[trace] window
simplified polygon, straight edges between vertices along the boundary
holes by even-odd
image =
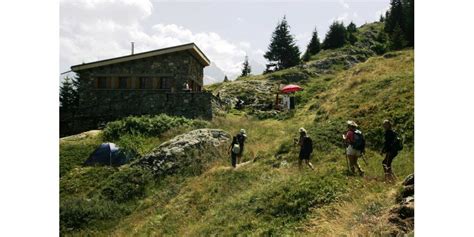
[[[127,89],[127,82],[128,78],[126,77],[120,77],[119,80],[119,89]]]
[[[97,88],[100,89],[106,89],[107,87],[107,78],[105,77],[98,77],[97,80]]]
[[[161,78],[160,83],[160,89],[169,89],[170,87],[170,79],[168,78]]]
[[[152,82],[151,78],[145,77],[141,77],[139,81],[139,88],[142,89],[152,89]]]

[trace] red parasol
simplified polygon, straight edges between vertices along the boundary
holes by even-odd
[[[289,93],[299,91],[304,89],[297,85],[288,85],[284,87],[281,90],[282,93]]]

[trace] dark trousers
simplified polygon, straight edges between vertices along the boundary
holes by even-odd
[[[396,152],[387,152],[385,156],[385,158],[382,162],[385,174],[392,174],[392,170],[391,166],[393,159],[399,154]]]
[[[237,154],[236,154],[232,152],[231,153],[231,161],[232,167],[236,168],[234,167],[236,167],[237,159]]]

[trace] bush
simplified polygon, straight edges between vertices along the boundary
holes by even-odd
[[[73,199],[61,200],[60,209],[60,229],[61,233],[67,232],[88,227],[94,226],[98,221],[107,220],[114,220],[128,213],[129,211],[114,202],[104,200],[94,199],[72,198]]]
[[[149,172],[139,168],[131,168],[127,167],[119,172],[115,173],[106,180],[101,191],[102,195],[105,199],[115,201],[120,203],[123,202],[134,200],[145,195],[147,185],[151,182],[152,178]]]
[[[104,129],[103,133],[105,140],[117,140],[122,136],[127,134],[130,135],[157,136],[170,129],[176,127],[185,126],[189,126],[195,128],[201,128],[207,126],[207,122],[199,120],[195,120],[187,119],[183,117],[174,117],[163,114],[152,116],[146,115],[137,117],[131,116],[115,121],[107,123]]]
[[[371,46],[371,50],[375,52],[378,55],[383,55],[387,50],[386,45],[382,43],[375,43],[375,44]]]

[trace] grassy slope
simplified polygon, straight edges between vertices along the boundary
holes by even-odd
[[[381,156],[376,152],[380,147],[382,136],[380,124],[384,118],[393,118],[397,123],[396,130],[402,130],[408,145],[392,164],[399,178],[413,172],[413,65],[413,50],[390,53],[391,57],[375,57],[348,70],[339,70],[335,73],[316,76],[303,85],[307,89],[298,95],[299,104],[296,114],[288,120],[258,120],[241,114],[216,117],[210,126],[235,133],[241,128],[245,128],[249,135],[244,161],[256,160],[231,171],[226,156],[198,177],[168,177],[147,190],[146,195],[132,205],[127,206],[129,213],[111,223],[101,222],[78,231],[68,233],[79,235],[93,234],[102,235],[162,235],[195,236],[217,233],[225,236],[238,234],[249,235],[267,234],[328,235],[373,235],[389,233],[395,228],[384,219],[386,212],[394,202],[397,186],[386,184],[380,181],[382,177]],[[61,143],[61,198],[86,197],[100,187],[100,180],[118,171],[108,168],[82,168],[77,166],[100,141],[100,137],[91,136]],[[369,141],[369,149],[366,156],[369,164],[360,163],[367,174],[366,178],[346,176],[346,164],[339,138],[345,127],[343,122],[348,119],[354,119],[360,124]],[[312,161],[317,168],[316,172],[297,170],[297,150],[291,143],[301,125],[308,128],[317,148]],[[159,143],[164,137],[142,141],[144,147]]]

